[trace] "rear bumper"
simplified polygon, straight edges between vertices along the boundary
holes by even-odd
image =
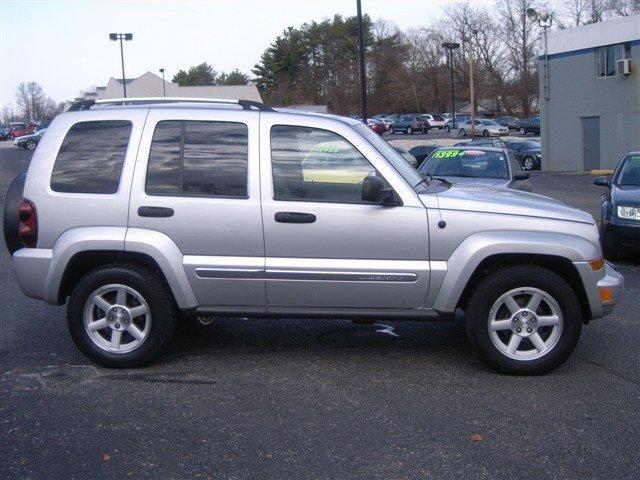
[[[21,289],[24,294],[30,297],[47,301],[49,303],[57,303],[57,291],[53,296],[47,294],[48,279],[53,258],[53,250],[49,249],[28,248],[24,248],[17,251],[13,254],[13,262],[16,278]]]

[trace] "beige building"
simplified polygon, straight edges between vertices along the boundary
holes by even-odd
[[[249,100],[263,102],[255,84],[243,85],[217,86],[183,86],[165,80],[163,89],[163,78],[150,72],[148,72],[137,78],[126,78],[127,97],[176,97],[232,99]],[[121,79],[117,79],[112,77],[105,87],[99,87],[95,90],[90,91],[75,100],[90,100],[120,98],[124,97],[124,91]]]

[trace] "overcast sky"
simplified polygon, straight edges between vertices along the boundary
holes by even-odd
[[[236,67],[248,74],[262,53],[285,28],[314,20],[319,21],[337,14],[347,16],[356,14],[356,0],[232,0],[190,2],[184,1],[24,1],[0,0],[1,18],[1,67],[0,104],[14,102],[15,89],[20,82],[37,81],[49,96],[58,101],[74,98],[81,91],[93,85],[105,85],[111,76],[121,77],[119,43],[108,41],[109,32],[133,33],[134,41],[125,43],[125,67],[127,77],[136,77],[148,71],[156,72],[163,66],[168,80],[179,70],[206,61],[217,70],[228,71]],[[438,19],[443,5],[453,1],[405,0],[362,0],[363,10],[375,20],[385,18],[403,28],[425,26]],[[486,5],[491,0],[475,0]]]

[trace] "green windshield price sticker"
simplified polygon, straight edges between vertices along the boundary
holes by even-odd
[[[433,157],[434,158],[450,158],[460,156],[464,154],[464,151],[456,149],[448,149],[444,150],[438,150],[434,152]]]

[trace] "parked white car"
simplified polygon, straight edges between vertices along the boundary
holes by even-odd
[[[492,120],[486,119],[478,119],[473,121],[469,120],[459,124],[459,134],[463,137],[469,134],[481,135],[485,137],[494,136],[500,136],[507,135],[509,131],[508,127],[504,127]]]
[[[441,116],[439,115],[425,114],[421,116],[423,120],[423,121],[428,123],[430,128],[434,128],[443,129],[445,123],[445,119]]]

